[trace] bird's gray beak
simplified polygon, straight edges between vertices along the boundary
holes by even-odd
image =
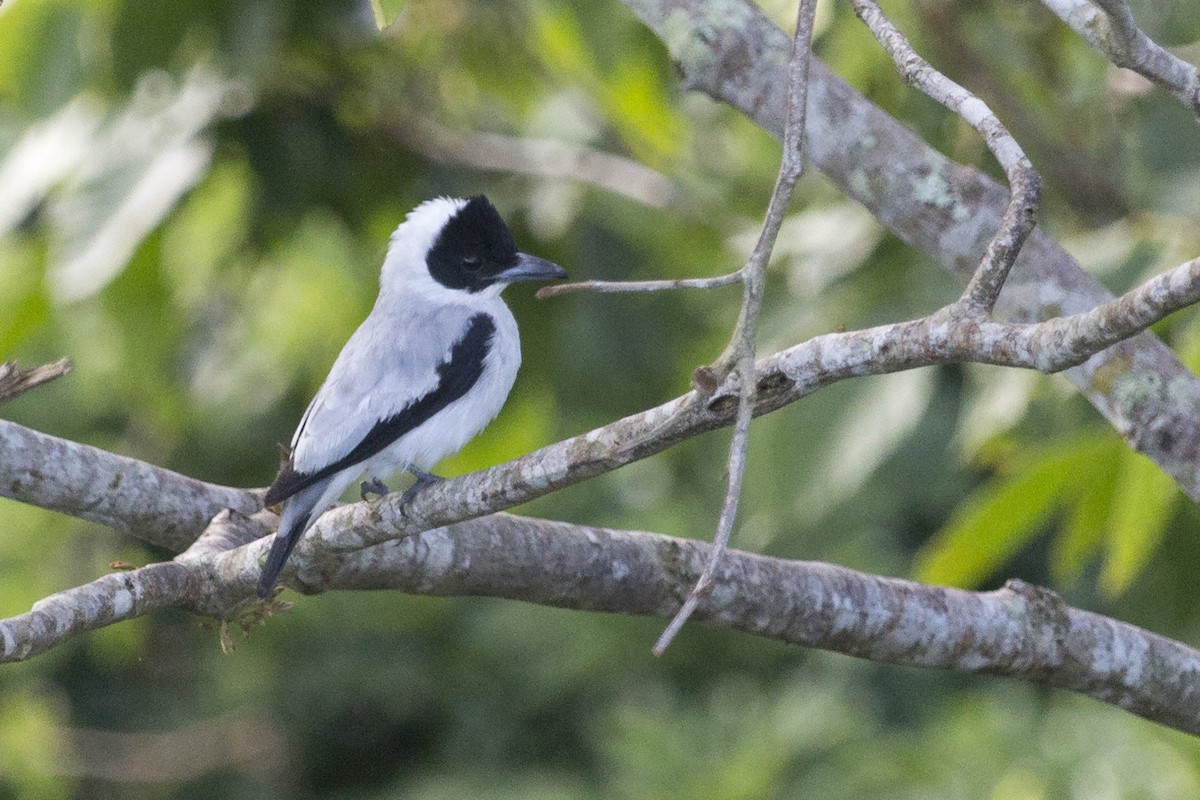
[[[496,280],[504,283],[549,281],[566,279],[568,275],[564,269],[549,261],[523,253],[517,253],[517,264],[504,270],[496,275]]]

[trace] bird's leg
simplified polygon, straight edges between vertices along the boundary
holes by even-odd
[[[363,501],[369,501],[368,494],[374,494],[381,497],[390,492],[390,488],[377,477],[372,477],[371,481],[365,481],[360,484],[360,495]]]
[[[404,509],[417,493],[427,486],[445,480],[443,478],[412,465],[408,465],[407,469],[417,480],[403,492],[400,501],[400,507]]]
[[[410,464],[407,469],[420,483],[427,484],[436,483],[445,479],[441,477]]]

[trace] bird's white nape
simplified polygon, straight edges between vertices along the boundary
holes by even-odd
[[[402,286],[413,288],[428,283],[435,283],[429,275],[426,256],[449,219],[459,212],[467,203],[466,199],[446,197],[439,197],[422,203],[411,211],[391,235],[388,249],[381,273],[381,290]]]

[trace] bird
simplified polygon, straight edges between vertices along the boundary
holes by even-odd
[[[371,477],[360,485],[361,497],[388,492],[380,477],[406,470],[417,478],[401,498],[401,508],[422,488],[441,479],[427,470],[463,447],[497,416],[512,388],[521,360],[518,327],[500,293],[512,282],[565,280],[567,272],[552,262],[518,251],[511,230],[484,194],[465,198],[440,197],[419,204],[393,232],[381,270],[379,294],[371,311],[344,346],[295,429],[289,454],[265,495],[264,508],[283,502],[280,525],[262,568],[256,594],[270,599],[286,560],[310,525],[363,474]]]

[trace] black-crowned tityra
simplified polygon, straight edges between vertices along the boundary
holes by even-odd
[[[436,477],[425,471],[463,447],[497,415],[512,388],[521,359],[517,324],[499,294],[512,282],[564,279],[567,272],[553,263],[517,251],[511,231],[484,195],[463,199],[440,198],[420,204],[393,233],[382,269],[379,295],[371,312],[347,342],[299,423],[292,440],[290,456],[266,494],[265,506],[284,502],[280,527],[263,567],[257,594],[270,597],[286,560],[310,524],[363,474],[372,478],[362,489],[385,490],[378,478],[405,469],[418,477],[403,501]]]

